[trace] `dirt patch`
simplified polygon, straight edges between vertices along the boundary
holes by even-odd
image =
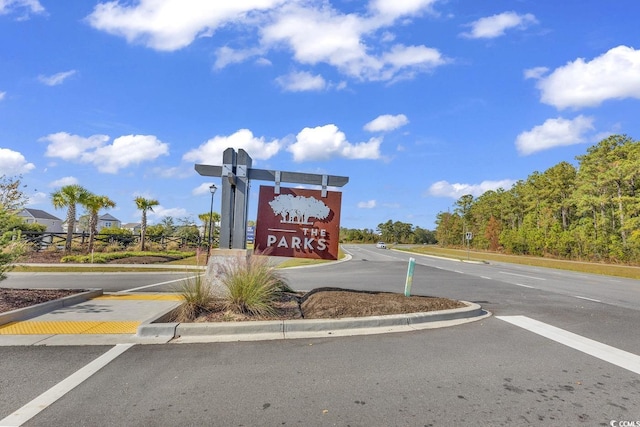
[[[328,290],[318,289],[308,293],[301,304],[301,309],[305,319],[325,318],[358,317],[384,315],[401,314],[451,309],[465,307],[464,303],[444,298],[420,296],[413,296],[407,297],[403,294],[380,292],[373,292],[345,290]]]
[[[0,313],[27,307],[72,295],[84,291],[82,290],[61,290],[57,289],[47,290],[0,288]]]
[[[28,254],[18,260],[18,263],[28,264],[31,263],[44,263],[46,264],[59,263],[64,254],[59,251],[54,251],[44,250],[39,252],[33,251],[29,252]]]

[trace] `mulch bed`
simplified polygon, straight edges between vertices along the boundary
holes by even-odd
[[[275,304],[275,314],[258,316],[233,312],[225,308],[223,301],[219,300],[211,304],[207,310],[202,310],[192,319],[181,318],[176,320],[183,322],[215,322],[238,321],[277,320],[304,319],[319,319],[374,316],[423,312],[461,308],[467,306],[462,302],[445,298],[421,296],[414,296],[406,297],[402,294],[348,290],[335,288],[319,288],[304,294],[298,294],[285,293]]]
[[[27,307],[72,295],[84,291],[82,290],[34,289],[24,289],[0,288],[0,313]]]

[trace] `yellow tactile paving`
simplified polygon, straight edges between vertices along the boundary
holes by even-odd
[[[142,300],[165,301],[182,301],[183,299],[180,295],[166,294],[105,294],[91,299],[98,300]]]
[[[135,321],[19,321],[0,326],[0,335],[47,335],[70,334],[135,334],[141,322]]]

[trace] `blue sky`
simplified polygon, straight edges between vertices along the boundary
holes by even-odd
[[[636,0],[499,1],[455,0],[374,0],[368,1],[236,0],[232,2],[169,0],[94,1],[0,0],[0,175],[22,175],[31,206],[64,217],[65,211],[53,210],[49,195],[63,185],[77,183],[118,203],[109,213],[126,223],[140,221],[133,199],[141,195],[161,202],[149,218],[152,224],[167,216],[195,219],[210,208],[209,184],[221,181],[196,174],[194,163],[220,165],[225,147],[244,148],[253,159],[255,168],[350,176],[350,182],[343,188],[342,227],[373,228],[390,219],[432,229],[438,212],[447,210],[461,196],[512,185],[516,181],[585,153],[587,148],[613,132],[640,139],[640,32],[637,27],[640,5]],[[249,219],[255,219],[258,187],[266,182],[252,182]],[[219,210],[221,194],[217,193],[213,210]]]

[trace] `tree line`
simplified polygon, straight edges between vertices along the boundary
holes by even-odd
[[[488,191],[476,198],[471,195],[464,195],[455,202],[453,212],[440,212],[437,216],[436,236],[441,246],[461,246],[468,243],[472,248],[525,255],[548,256],[566,259],[610,262],[639,263],[640,254],[640,143],[625,135],[613,135],[586,149],[586,154],[577,156],[577,167],[567,162],[561,162],[541,173],[536,171],[507,190]],[[466,233],[472,233],[472,239],[466,243]]]
[[[388,220],[384,223],[379,223],[375,231],[371,229],[356,229],[340,228],[340,241],[354,243],[374,243],[378,241],[384,241],[388,243],[419,244],[433,244],[437,243],[436,237],[433,231],[399,221]]]

